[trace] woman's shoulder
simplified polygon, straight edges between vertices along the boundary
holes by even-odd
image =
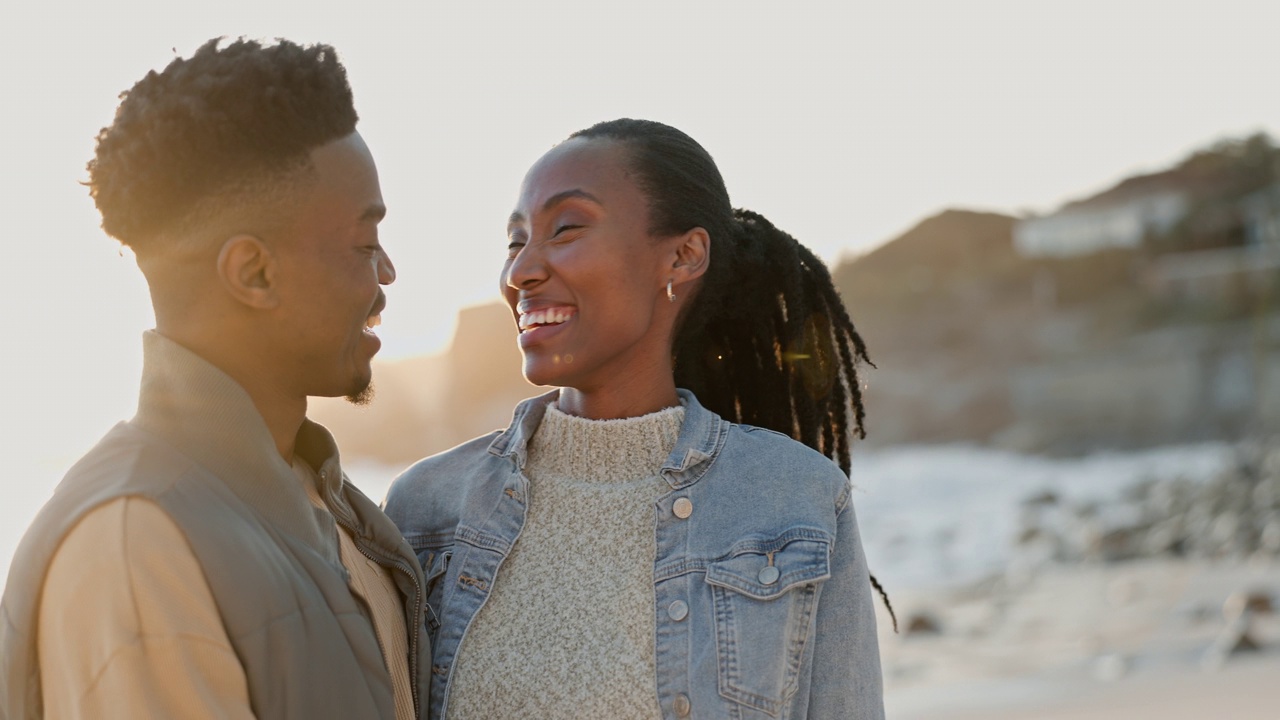
[[[726,473],[770,483],[782,475],[827,489],[839,496],[849,488],[849,477],[829,457],[785,434],[769,429],[729,420],[699,403],[695,395],[688,391],[681,391],[697,419],[699,415],[707,427],[718,427],[723,429],[711,435],[719,447],[716,463]]]
[[[456,446],[421,459],[412,465],[397,478],[397,483],[402,480],[415,481],[430,481],[434,479],[438,471],[473,466],[478,460],[491,457],[498,461],[489,451],[495,439],[502,433],[499,429],[464,442]]]
[[[850,486],[849,478],[834,461],[812,448],[782,433],[762,427],[730,422],[727,436],[720,458],[737,471],[775,485],[780,476],[786,476],[789,485],[794,488],[807,487],[838,500],[846,496]]]
[[[754,528],[751,532],[768,532],[772,529],[801,527],[826,529],[835,532],[837,518],[850,502],[850,480],[841,468],[818,451],[774,430],[736,423],[725,423],[722,444],[699,484],[712,497],[749,497],[754,499],[745,505],[734,503],[737,529]]]
[[[501,431],[494,431],[418,461],[395,478],[387,494],[385,511],[404,532],[407,523],[415,522],[425,517],[436,517],[449,514],[447,506],[456,504],[469,494],[469,489],[475,486],[478,478],[506,467],[509,461],[491,454],[489,448]]]
[[[829,458],[806,444],[802,443],[783,433],[763,427],[731,422],[729,426],[726,448],[750,454],[754,457],[772,456],[785,461],[794,468],[821,475],[833,474],[845,477],[838,465]]]

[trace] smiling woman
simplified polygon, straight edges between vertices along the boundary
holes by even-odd
[[[661,296],[668,280],[682,286],[692,282],[705,270],[707,255],[705,230],[686,248],[679,247],[686,239],[679,235],[658,239],[650,238],[646,198],[624,173],[617,172],[625,150],[613,143],[600,144],[581,139],[562,144],[531,168],[508,226],[509,252],[502,278],[502,291],[517,318],[526,379],[535,384],[561,386],[574,398],[620,399],[625,406],[608,405],[574,413],[603,418],[631,417],[675,404],[674,386],[661,396],[636,395],[620,398],[608,389],[623,377],[649,388],[670,374],[669,334],[677,308]],[[654,282],[620,282],[621,278],[654,277]],[[676,266],[671,257],[682,252],[688,261]],[[560,398],[562,409],[576,402],[568,396]]]
[[[855,364],[867,356],[820,260],[756,213],[732,209],[720,174],[705,149],[675,128],[653,122],[621,119],[579,132],[544,155],[527,173],[508,225],[508,251],[500,286],[518,327],[526,379],[559,389],[518,406],[511,427],[423,461],[398,478],[388,495],[387,512],[405,533],[426,571],[433,643],[432,718],[548,717],[568,706],[583,717],[638,718],[883,718],[881,680],[871,584],[850,498],[849,444],[862,430],[863,412]]]

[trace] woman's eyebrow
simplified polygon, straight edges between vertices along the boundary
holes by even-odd
[[[544,212],[567,199],[576,198],[584,199],[598,205],[604,205],[599,199],[585,190],[577,189],[570,189],[552,196],[543,204],[542,209]]]
[[[581,189],[571,189],[556,194],[547,199],[543,204],[541,209],[544,213],[556,205],[568,199],[584,199],[597,205],[604,205],[597,197],[586,191]],[[519,211],[515,211],[509,216],[508,223],[508,227],[522,223],[526,220],[525,216]]]

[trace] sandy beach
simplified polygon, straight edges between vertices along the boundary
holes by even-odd
[[[1280,564],[1270,561],[1230,563],[1158,559],[1093,566],[1045,568],[1039,575],[1013,583],[1003,579],[959,590],[900,594],[898,600],[900,619],[928,615],[939,627],[938,633],[892,635],[886,614],[880,617],[888,715],[896,720],[1005,720],[1057,720],[1129,718],[1222,718],[1258,720],[1280,717],[1280,623],[1274,614],[1253,616],[1250,635],[1262,647],[1216,659],[1212,649],[1229,626],[1222,610],[1229,596],[1244,589],[1280,598]]]
[[[1135,677],[1124,683],[1107,684],[1047,676],[1000,683],[976,684],[969,689],[974,695],[966,699],[954,694],[949,700],[932,698],[921,706],[901,696],[891,697],[888,716],[897,720],[928,718],[939,720],[1129,720],[1137,718],[1159,718],[1166,720],[1217,718],[1236,720],[1273,720],[1280,707],[1280,691],[1274,686],[1280,670],[1280,656],[1272,655],[1243,659],[1214,674],[1183,670]]]

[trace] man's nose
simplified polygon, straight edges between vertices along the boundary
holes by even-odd
[[[394,282],[396,275],[395,267],[385,250],[380,253],[377,269],[379,283],[383,285],[388,285]]]

